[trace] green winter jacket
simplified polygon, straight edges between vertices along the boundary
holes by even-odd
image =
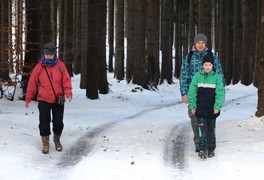
[[[220,112],[218,114],[214,114],[214,109],[220,110],[222,107],[224,102],[225,96],[225,91],[221,75],[219,75],[219,73],[212,71],[206,74],[203,70],[196,73],[195,74],[190,85],[188,93],[189,108],[192,109],[196,109],[196,117],[203,118],[211,119],[215,118],[219,116]]]

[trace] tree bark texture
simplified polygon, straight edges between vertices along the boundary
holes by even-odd
[[[252,44],[250,44],[251,40],[250,38],[251,38],[250,34],[251,32],[250,27],[251,29],[251,21],[250,23],[251,17],[250,19],[251,15],[250,2],[252,1],[244,1],[242,4],[242,20],[243,24],[242,33],[242,57],[241,76],[241,83],[245,85],[249,85],[253,82],[252,61],[253,63],[252,58],[249,53],[252,46]]]
[[[135,26],[134,33],[134,37],[132,40],[134,45],[133,58],[133,83],[136,84],[143,86],[141,87],[146,87],[147,85],[146,63],[145,55],[146,51],[145,40],[145,12],[144,14],[145,8],[145,1],[143,0],[133,0],[135,1],[134,12],[134,20]]]
[[[161,75],[161,79],[160,83],[163,83],[165,79],[170,85],[172,82],[172,50],[171,41],[172,39],[171,34],[172,36],[171,30],[172,22],[171,18],[172,8],[171,4],[172,5],[170,0],[166,0],[162,1],[161,21],[161,42],[162,60]]]
[[[81,37],[81,71],[80,88],[82,89],[86,89],[87,77],[87,68],[88,50],[88,19],[88,4],[87,0],[81,0]]]
[[[65,9],[64,14],[64,34],[63,49],[64,51],[63,56],[63,60],[65,64],[67,69],[70,76],[73,77],[73,70],[72,66],[73,62],[73,24],[73,1],[71,0],[65,0],[65,4],[64,5]]]
[[[241,63],[240,58],[241,60],[241,52],[242,40],[241,42],[242,37],[242,33],[241,29],[242,29],[241,23],[242,25],[241,14],[241,6],[239,5],[240,0],[234,0],[234,11],[233,9],[234,14],[233,19],[234,17],[233,26],[234,26],[233,31],[233,66],[232,66],[233,68],[232,73],[233,71],[232,78],[232,84],[237,84],[240,80],[240,79]]]
[[[211,18],[212,4],[212,0],[199,0],[199,4],[198,9],[199,9],[198,20],[198,32],[196,33],[202,33],[206,35],[208,40],[207,42],[207,46],[210,50],[212,48],[211,35]]]
[[[0,79],[8,81],[10,80],[9,75],[9,70],[8,66],[9,58],[9,54],[11,47],[10,45],[9,47],[9,35],[8,37],[9,31],[10,26],[9,28],[8,18],[9,14],[8,1],[2,1],[0,5],[1,12],[0,29],[1,35],[0,40]]]
[[[263,52],[264,46],[264,6],[264,2],[261,0],[259,0],[258,2],[259,6],[258,4],[259,9],[258,10],[260,17],[258,20],[258,24],[259,24],[257,33],[258,31],[257,38],[258,36],[257,45],[257,65],[259,68],[259,70],[257,72],[257,76],[259,77],[258,86],[258,102],[256,116],[259,117],[264,116],[264,50]]]
[[[148,18],[147,25],[147,66],[148,80],[153,86],[157,87],[160,78],[159,57],[159,33],[160,25],[159,21],[160,13],[160,3],[161,2],[157,1],[148,0],[147,3],[147,9],[148,15],[147,20]]]
[[[26,44],[25,59],[21,83],[21,87],[23,90],[23,97],[20,99],[24,99],[28,82],[32,69],[34,68],[38,61],[42,53],[42,48],[40,43],[41,35],[40,24],[41,22],[39,21],[40,17],[40,10],[39,12],[40,6],[39,8],[40,3],[38,1],[32,0],[26,0],[26,14],[27,12],[26,19],[27,25],[26,40],[27,38]]]
[[[107,79],[107,73],[106,54],[106,12],[107,0],[98,0],[97,3],[97,12],[98,10],[97,19],[97,34],[98,50],[97,48],[98,56],[98,70],[97,74],[98,88],[100,94],[106,94],[110,91],[109,90]]]
[[[123,80],[124,78],[124,0],[116,0],[115,3],[115,25],[116,23],[115,30],[115,71],[115,78],[118,80]]]
[[[108,0],[108,46],[109,46],[108,69],[109,72],[113,72],[114,70],[113,65],[114,49],[114,2],[116,1],[112,0]]]
[[[92,99],[98,99],[98,83],[97,79],[98,67],[98,53],[97,34],[97,12],[98,14],[97,7],[97,0],[88,0],[88,42],[87,61],[87,78],[86,76],[87,81],[86,86],[86,94],[87,98]]]
[[[74,74],[80,74],[81,72],[81,51],[82,51],[81,47],[82,31],[81,33],[82,19],[82,13],[81,15],[82,9],[81,11],[82,5],[82,0],[75,0],[75,17],[74,15],[75,23],[75,32],[74,49],[73,70]]]

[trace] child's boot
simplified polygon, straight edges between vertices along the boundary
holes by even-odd
[[[206,150],[201,149],[198,154],[198,156],[202,159],[206,159],[207,158],[207,154]]]
[[[208,151],[208,158],[211,158],[215,156],[214,151],[215,150],[210,148]]]

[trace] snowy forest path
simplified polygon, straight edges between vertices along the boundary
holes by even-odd
[[[161,109],[166,108],[172,107],[183,103],[180,101],[174,101],[176,102],[171,102],[167,104],[160,104],[153,106],[149,106],[141,110],[119,120],[102,124],[91,129],[77,140],[68,150],[64,150],[64,152],[61,157],[57,165],[63,168],[67,166],[73,166],[77,164],[81,161],[83,157],[87,156],[93,149],[98,142],[99,137],[105,132],[110,130],[122,123],[124,123],[132,119],[136,119],[140,117],[144,117],[147,113],[156,112]],[[186,160],[185,162],[186,157],[187,147],[190,138],[191,130],[189,123],[180,123],[172,127],[166,135],[165,140],[165,146],[163,152],[164,152],[163,157],[165,164],[174,168],[185,171],[186,169]],[[232,100],[227,100],[224,106],[231,104],[233,102],[244,99],[250,96],[241,96],[241,97],[230,99]],[[187,108],[186,111],[187,114]]]
[[[129,120],[138,118],[139,117],[144,116],[146,113],[156,111],[163,108],[167,108],[182,103],[179,101],[176,102],[167,104],[157,105],[153,107],[149,107],[138,112],[128,116],[120,120],[103,124],[93,128],[86,133],[82,136],[73,144],[71,146],[69,149],[65,150],[57,164],[61,168],[69,166],[73,166],[77,164],[81,161],[83,157],[87,156],[92,150],[97,142],[98,139],[103,133],[104,132],[108,131],[116,126],[121,123],[123,123]],[[184,162],[175,162],[174,160],[174,164],[181,164]],[[164,151],[171,152],[170,150],[166,150]],[[168,144],[167,141],[166,144]],[[170,137],[173,138],[175,137]]]

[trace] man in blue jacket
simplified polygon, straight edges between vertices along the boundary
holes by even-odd
[[[223,84],[225,85],[225,82],[222,68],[219,60],[217,56],[209,50],[206,46],[207,41],[207,37],[204,34],[200,33],[195,36],[194,41],[194,45],[191,51],[185,57],[181,67],[180,78],[179,77],[180,85],[180,89],[182,97],[182,102],[187,103],[188,103],[188,99],[187,95],[192,78],[196,72],[200,71],[202,68],[202,59],[204,55],[208,54],[212,57],[215,69],[221,75],[223,80]],[[199,144],[198,126],[196,117],[191,112],[189,108],[188,109],[188,114],[191,120],[191,123],[194,135],[195,151],[198,152],[200,151]]]

